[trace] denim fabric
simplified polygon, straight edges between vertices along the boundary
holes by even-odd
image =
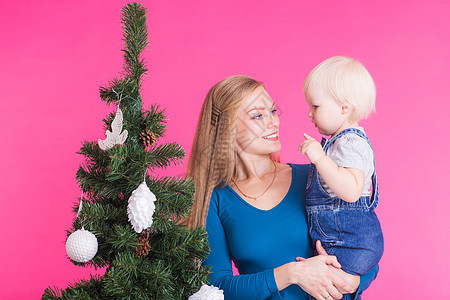
[[[374,210],[378,204],[379,197],[376,171],[372,176],[372,196],[363,196],[357,201],[353,203],[346,202],[338,197],[331,197],[324,191],[319,182],[319,175],[315,165],[311,164],[308,178],[306,194],[306,208],[308,216],[308,223],[310,235],[314,244],[319,239],[329,255],[335,255],[342,266],[343,270],[351,274],[360,275],[365,274],[377,265],[383,253],[384,247],[383,237],[379,221]],[[372,147],[367,137],[362,131],[355,128],[351,128],[343,131],[336,136],[329,140],[323,138],[322,145],[325,150],[337,139],[348,133],[355,133],[367,140],[370,146]]]

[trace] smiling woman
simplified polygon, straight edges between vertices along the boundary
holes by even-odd
[[[308,299],[308,294],[320,300],[341,299],[343,293],[349,299],[355,299],[370,283],[376,275],[378,268],[361,277],[348,274],[342,271],[336,258],[328,255],[318,246],[319,255],[311,258],[312,246],[309,238],[304,204],[306,180],[309,166],[277,163],[270,156],[282,148],[278,137],[279,121],[274,102],[267,93],[262,83],[246,76],[233,76],[223,80],[212,87],[204,101],[196,132],[188,168],[188,176],[193,178],[196,189],[193,209],[188,221],[192,226],[203,225],[207,230],[211,253],[204,263],[212,268],[210,283],[224,290],[225,299]],[[240,275],[233,276],[231,261],[235,263]],[[310,257],[301,261],[294,261],[297,256]]]
[[[236,131],[236,149],[239,153],[246,152],[257,154],[265,150],[264,154],[277,152],[281,150],[281,146],[278,133],[279,127],[279,120],[275,104],[266,91],[261,85],[249,96],[244,99],[237,112]]]

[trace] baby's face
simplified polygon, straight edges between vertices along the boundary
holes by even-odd
[[[312,121],[318,129],[320,134],[333,136],[344,129],[345,129],[348,123],[348,119],[349,115],[346,108],[340,105],[332,96],[328,91],[320,87],[314,85],[309,87],[305,96],[310,107],[308,115],[312,120]]]

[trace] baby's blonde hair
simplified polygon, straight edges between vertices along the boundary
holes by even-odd
[[[310,86],[315,86],[327,90],[336,101],[341,105],[352,105],[353,111],[350,120],[356,122],[368,117],[375,108],[376,90],[374,82],[371,76],[361,63],[355,59],[348,57],[338,56],[334,56],[323,61],[311,71],[305,80],[303,90],[306,95]]]
[[[205,224],[213,188],[220,186],[224,186],[230,182],[234,174],[235,170],[236,113],[243,100],[250,95],[259,87],[264,87],[263,83],[244,75],[236,75],[224,79],[212,87],[209,91],[204,101],[198,122],[187,170],[187,176],[193,179],[196,190],[194,196],[194,203],[190,214],[187,220],[188,226],[200,226]]]

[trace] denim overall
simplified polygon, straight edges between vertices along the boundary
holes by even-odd
[[[372,196],[362,196],[354,203],[347,202],[336,196],[331,198],[319,183],[319,174],[315,165],[311,163],[308,179],[306,193],[306,208],[308,216],[308,222],[310,235],[314,244],[319,240],[329,255],[335,255],[342,266],[343,271],[357,275],[363,275],[377,265],[383,253],[384,247],[383,237],[379,221],[374,211],[378,204],[379,197],[377,179],[375,169],[372,178]],[[324,151],[337,139],[348,133],[354,133],[366,139],[372,149],[370,142],[367,137],[362,131],[355,128],[348,128],[329,140],[323,138],[322,143]]]

